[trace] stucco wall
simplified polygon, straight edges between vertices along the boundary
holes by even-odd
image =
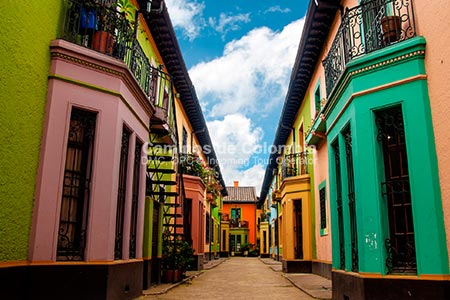
[[[248,237],[248,243],[255,244],[256,244],[256,206],[255,204],[231,203],[224,203],[223,206],[223,211],[224,213],[228,213],[231,219],[231,208],[241,208],[241,221],[248,221],[249,234]]]
[[[447,249],[450,249],[450,180],[448,180],[448,173],[450,169],[450,138],[448,120],[450,113],[450,90],[448,87],[449,80],[450,56],[450,31],[447,25],[450,19],[450,11],[448,8],[448,1],[444,0],[434,0],[431,6],[428,1],[414,1],[415,18],[417,26],[418,35],[424,36],[427,42],[425,60],[430,101],[438,162],[442,201],[447,241]]]
[[[315,216],[316,226],[315,230],[316,240],[316,258],[320,261],[331,262],[332,259],[331,238],[332,231],[330,217],[330,200],[328,170],[328,150],[326,142],[322,142],[317,149],[314,162],[315,174],[314,190],[316,191],[315,196],[316,215]],[[325,232],[321,235],[320,222],[320,210],[319,185],[325,181],[326,201],[326,208],[327,226]]]
[[[85,260],[90,261],[114,260],[114,244],[116,209],[122,128],[125,125],[130,131],[130,149],[134,149],[135,139],[146,142],[148,135],[148,125],[150,121],[150,114],[139,101],[132,91],[132,87],[128,86],[119,77],[79,64],[74,64],[71,59],[53,58],[49,74],[54,77],[49,82],[47,109],[47,116],[45,124],[35,198],[36,202],[33,215],[33,225],[30,243],[30,252],[29,259],[34,262],[39,261],[54,261],[56,257],[56,247],[58,234],[59,212],[62,195],[62,186],[68,135],[68,124],[72,107],[76,107],[97,112],[90,195],[88,228]],[[84,61],[90,60],[102,66],[106,70],[110,68],[127,72],[124,65],[106,56],[61,40],[52,42],[52,52],[66,53],[76,60]],[[125,198],[123,259],[127,259],[128,255],[132,190],[133,152],[130,151],[128,158],[127,192]],[[145,186],[145,168],[141,167],[137,231],[136,257],[142,257],[142,235]],[[66,80],[58,80],[59,76]]]
[[[0,47],[1,66],[0,73],[0,92],[2,99],[2,107],[0,111],[0,142],[2,146],[0,152],[0,206],[0,261],[27,260],[28,242],[33,204],[33,195],[35,187],[35,179],[38,163],[47,88],[47,76],[49,68],[50,58],[49,43],[57,36],[60,18],[61,0],[50,0],[42,2],[38,0],[24,1],[14,1],[9,0],[0,2],[0,24],[2,40]]]

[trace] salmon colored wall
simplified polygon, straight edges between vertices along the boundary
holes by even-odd
[[[316,226],[315,230],[316,242],[316,256],[317,260],[331,263],[332,259],[331,238],[332,231],[330,219],[330,196],[329,189],[330,191],[328,176],[328,151],[326,142],[322,142],[315,152],[314,171],[315,179],[314,183],[315,195],[315,205],[316,209],[315,222]],[[326,232],[321,236],[320,221],[320,212],[319,189],[319,185],[325,180],[326,182],[326,207],[327,225]]]
[[[450,65],[450,32],[447,25],[450,19],[450,13],[447,0],[434,0],[431,6],[428,1],[414,1],[414,8],[417,34],[425,37],[427,44],[425,58],[425,63],[434,131],[439,172],[445,226],[446,230],[447,247],[450,251],[450,180],[448,180],[448,174],[450,170],[450,140],[448,120],[450,113],[450,90],[448,87],[448,81]]]
[[[249,227],[249,231],[248,242],[252,244],[256,244],[256,221],[257,223],[256,214],[256,204],[246,203],[245,204],[241,203],[224,203],[223,206],[223,211],[224,213],[228,213],[231,219],[231,208],[241,208],[241,221],[248,221]]]
[[[205,215],[204,200],[205,186],[202,181],[199,177],[187,175],[183,175],[186,195],[186,198],[192,199],[192,228],[191,226],[192,233],[193,247],[196,255],[204,253],[205,230],[204,229]]]
[[[319,261],[331,263],[332,259],[331,229],[330,214],[330,206],[328,174],[328,151],[326,141],[322,141],[318,147],[312,147],[313,154],[314,174],[313,187],[314,191],[315,213],[315,224],[316,256],[315,258]],[[326,58],[340,24],[340,12],[337,12],[327,40],[321,53],[315,70],[308,88],[311,116],[314,117],[316,112],[315,101],[315,90],[319,82],[320,86],[321,99],[326,98],[326,90],[324,70],[323,66],[321,62]],[[320,224],[320,213],[319,190],[319,186],[324,180],[326,181],[327,229],[325,234],[321,235]],[[358,5],[358,0],[353,0],[349,1],[344,1],[343,7],[351,7]]]

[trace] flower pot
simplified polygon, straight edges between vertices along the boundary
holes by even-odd
[[[167,269],[166,271],[165,269],[163,280],[165,283],[169,283],[176,282],[180,281],[180,270],[176,269]]]
[[[384,42],[387,44],[398,41],[400,37],[401,33],[401,17],[399,16],[388,16],[381,19],[381,23],[382,27],[383,35]]]
[[[103,31],[98,31],[94,34],[93,43],[93,49],[102,53],[108,54],[111,55],[113,50],[114,40],[113,35],[110,33]]]

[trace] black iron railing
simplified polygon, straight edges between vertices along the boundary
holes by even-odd
[[[308,174],[308,151],[290,154],[286,154],[282,162],[282,180],[283,180],[289,177],[297,176],[301,175]]]
[[[137,33],[136,24],[128,19],[125,12],[120,11],[114,1],[94,0],[67,0],[67,6],[63,29],[62,38],[76,44],[102,53],[108,55],[125,62],[135,79],[151,102],[165,111],[167,116],[169,116],[170,104],[173,98],[172,87],[172,81],[170,75],[164,72],[158,67],[153,67],[136,37]]]
[[[249,222],[245,220],[231,219],[230,222],[230,228],[248,228],[249,224]]]
[[[336,201],[338,221],[338,226],[339,248],[339,269],[345,270],[345,254],[344,231],[344,220],[343,216],[342,193],[342,188],[341,169],[340,154],[339,143],[337,142],[332,145],[334,152],[335,161],[336,191]]]
[[[344,132],[346,155],[347,178],[348,198],[349,213],[350,225],[350,230],[352,262],[352,266],[351,270],[354,272],[358,272],[359,266],[358,244],[357,225],[356,205],[355,188],[354,182],[353,161],[353,156],[351,131],[349,127],[345,134]]]
[[[412,0],[367,0],[361,1],[361,5],[346,10],[337,33],[327,56],[323,62],[325,72],[327,96],[330,94],[343,72],[348,62],[355,58],[360,56],[388,46],[394,43],[409,39],[416,35]]]
[[[413,222],[411,196],[409,179],[395,179],[382,183],[383,196],[388,200],[390,237],[385,240],[386,254],[386,266],[389,273],[417,273],[415,242],[415,235]]]

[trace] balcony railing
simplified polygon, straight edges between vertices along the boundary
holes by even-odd
[[[62,38],[78,45],[92,49],[120,60],[126,64],[144,93],[153,104],[161,108],[166,112],[167,117],[170,113],[170,104],[173,96],[172,89],[172,81],[170,75],[157,68],[152,66],[144,51],[136,38],[137,32],[135,24],[127,19],[125,12],[121,12],[117,6],[110,3],[115,3],[115,1],[96,0],[87,1],[81,0],[66,0],[67,7],[64,22]]]
[[[345,69],[346,65],[354,58],[361,56],[386,47],[392,44],[412,38],[416,35],[412,0],[367,0],[361,2],[362,4],[351,9],[347,9],[342,19],[340,26],[327,56],[323,62],[325,73],[327,96],[331,93],[337,82]]]
[[[249,222],[245,220],[240,221],[242,220],[231,219],[230,222],[230,228],[249,228]]]
[[[282,173],[282,180],[283,180],[289,177],[297,176],[301,175],[308,174],[308,151],[296,153],[286,155],[282,161],[281,169]]]

